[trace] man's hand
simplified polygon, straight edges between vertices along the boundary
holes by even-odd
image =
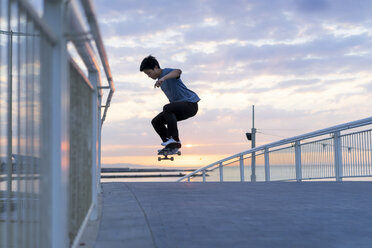
[[[154,86],[154,88],[158,87],[162,86],[161,85],[165,80],[166,79],[162,78],[158,80],[157,81]]]
[[[170,79],[175,78],[179,78],[182,72],[180,69],[175,69],[163,77],[158,80],[157,81],[154,86],[154,88],[159,87],[161,86],[164,81]]]

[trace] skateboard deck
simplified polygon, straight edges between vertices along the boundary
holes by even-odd
[[[161,155],[164,157],[158,157],[158,161],[165,160],[169,160],[173,161],[174,159],[174,157],[167,157],[171,155],[176,155],[180,156],[181,155],[181,151],[179,151],[179,148],[175,147],[176,148],[171,148],[175,146],[168,147],[168,146],[158,152],[158,156]]]

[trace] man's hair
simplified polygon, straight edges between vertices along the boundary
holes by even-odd
[[[160,66],[158,62],[154,56],[150,55],[143,59],[143,60],[140,66],[140,70],[141,72],[147,69],[154,69],[156,65],[159,69],[160,67]]]

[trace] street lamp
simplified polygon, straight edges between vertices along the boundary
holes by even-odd
[[[256,130],[254,126],[254,104],[252,107],[252,126],[250,134],[248,131],[246,134],[245,133],[247,139],[250,141],[251,141],[251,147],[252,149],[256,147]],[[251,162],[251,182],[256,182],[256,176],[255,169],[256,165],[255,152],[252,153]]]

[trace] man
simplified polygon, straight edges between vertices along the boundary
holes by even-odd
[[[177,122],[184,120],[196,115],[198,108],[198,103],[200,99],[196,93],[190,90],[185,86],[180,77],[182,71],[179,69],[161,68],[156,58],[151,55],[145,58],[144,58],[140,66],[140,71],[145,73],[149,77],[155,80],[157,80],[154,87],[160,87],[169,100],[169,104],[164,105],[163,111],[156,116],[152,121],[152,124],[155,130],[163,141],[161,145],[172,148],[181,148],[181,143],[179,136],[177,125]]]

